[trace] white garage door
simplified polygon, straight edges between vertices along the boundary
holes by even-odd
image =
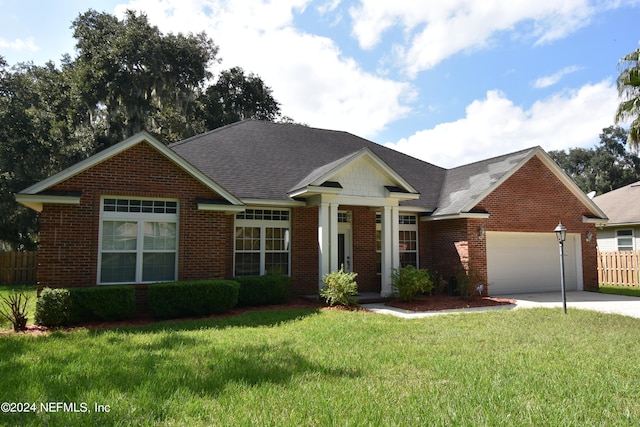
[[[487,255],[488,291],[490,295],[496,295],[514,293],[561,291],[560,257],[559,247],[554,233],[532,233],[486,232]],[[580,234],[568,234],[564,245],[565,261],[565,278],[566,290],[582,290],[582,269],[580,239]]]

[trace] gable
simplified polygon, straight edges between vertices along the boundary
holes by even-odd
[[[63,204],[79,204],[81,193],[80,188],[74,188],[73,180],[76,176],[90,174],[93,169],[104,169],[103,173],[95,178],[97,181],[104,182],[115,179],[124,188],[132,190],[132,186],[127,184],[132,181],[131,173],[138,173],[143,164],[149,165],[147,170],[140,172],[148,177],[158,175],[158,179],[165,179],[169,178],[166,173],[167,165],[171,165],[171,169],[179,170],[220,197],[226,204],[239,206],[243,205],[237,198],[206,176],[164,145],[144,131],[92,156],[16,194],[17,201],[37,211],[41,211],[44,204],[50,203]],[[111,165],[111,160],[128,158],[128,164],[117,166]],[[135,154],[143,147],[146,153]],[[165,167],[161,167],[164,161]],[[110,166],[105,169],[106,164]]]
[[[485,199],[495,192],[515,174],[521,173],[521,169],[532,162],[539,166],[519,188],[520,199],[530,193],[535,193],[538,189],[543,187],[553,180],[559,186],[553,190],[548,190],[552,196],[556,198],[556,205],[562,204],[562,200],[577,199],[580,205],[579,210],[590,218],[597,218],[606,220],[606,216],[598,206],[590,199],[582,191],[561,169],[542,148],[536,147],[478,162],[447,171],[447,174],[440,198],[440,203],[434,217],[444,217],[486,211],[483,207]],[[505,197],[517,197],[513,194]],[[508,199],[515,203],[514,199]],[[560,194],[566,195],[561,198]]]
[[[406,200],[414,200],[419,198],[419,194],[413,186],[372,152],[365,148],[314,170],[295,186],[289,193],[290,197],[305,197],[321,193],[341,194],[346,196],[367,197],[387,197],[391,196]]]
[[[575,194],[574,189],[569,185],[539,156],[535,155],[522,164],[478,202],[472,209],[489,213],[489,227],[498,230],[516,229],[523,231],[552,231],[561,219],[564,225],[566,218],[572,218],[575,224],[582,223],[585,218],[591,218],[600,217],[601,213],[597,207],[583,194]]]
[[[342,169],[333,176],[329,177],[328,181],[339,182],[343,189],[342,194],[352,196],[375,197],[385,197],[385,187],[392,187],[401,185],[389,175],[381,170],[368,158],[360,158]]]

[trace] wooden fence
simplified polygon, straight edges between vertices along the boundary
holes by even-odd
[[[38,252],[0,252],[0,284],[37,284],[38,257]]]
[[[606,252],[598,252],[598,280],[600,285],[610,285],[636,287],[640,287],[640,282],[639,278],[640,272],[640,251],[608,251]]]

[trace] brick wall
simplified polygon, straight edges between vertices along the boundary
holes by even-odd
[[[299,295],[307,295],[318,294],[319,275],[318,228],[318,207],[302,207],[292,209],[291,222],[291,261],[292,283],[292,293]]]
[[[233,216],[217,212],[197,211],[196,198],[219,199],[218,195],[200,183],[146,143],[141,143],[57,185],[54,190],[82,191],[80,206],[46,205],[41,214],[40,255],[38,279],[41,286],[88,286],[96,284],[97,276],[100,200],[101,195],[132,197],[153,197],[178,199],[180,208],[179,226],[178,275],[179,280],[218,277],[227,277],[232,274],[233,240]]]
[[[560,221],[570,233],[580,233],[581,237],[584,288],[588,290],[597,289],[597,253],[595,236],[590,242],[586,242],[586,235],[589,230],[596,236],[595,224],[583,223],[583,216],[590,216],[594,215],[542,162],[539,158],[534,157],[512,176],[477,205],[476,208],[486,210],[491,214],[487,221],[486,231],[546,232],[551,234]]]
[[[484,227],[486,231],[525,232],[539,232],[552,233],[560,220],[571,233],[580,233],[581,237],[584,289],[597,289],[597,262],[596,239],[592,238],[590,242],[585,241],[588,230],[595,236],[595,225],[583,222],[583,215],[589,216],[593,214],[551,171],[539,158],[534,157],[478,204],[474,209],[491,213],[488,219],[460,219],[428,222],[421,225],[421,234],[423,241],[428,240],[427,247],[421,246],[421,258],[429,268],[438,273],[446,280],[460,267],[470,268],[486,282],[487,278],[486,264],[486,240],[479,237],[479,228]]]
[[[368,207],[358,206],[340,206],[340,209],[349,210],[352,212],[353,259],[353,271],[358,273],[356,280],[359,292],[380,292],[380,277],[376,271],[376,212]]]

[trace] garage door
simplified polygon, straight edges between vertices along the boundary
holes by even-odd
[[[559,247],[554,233],[530,233],[486,232],[487,254],[487,269],[489,286],[488,290],[490,295],[496,295],[514,293],[561,291]],[[580,234],[568,234],[564,245],[565,261],[565,282],[567,290],[575,290],[582,289]]]

